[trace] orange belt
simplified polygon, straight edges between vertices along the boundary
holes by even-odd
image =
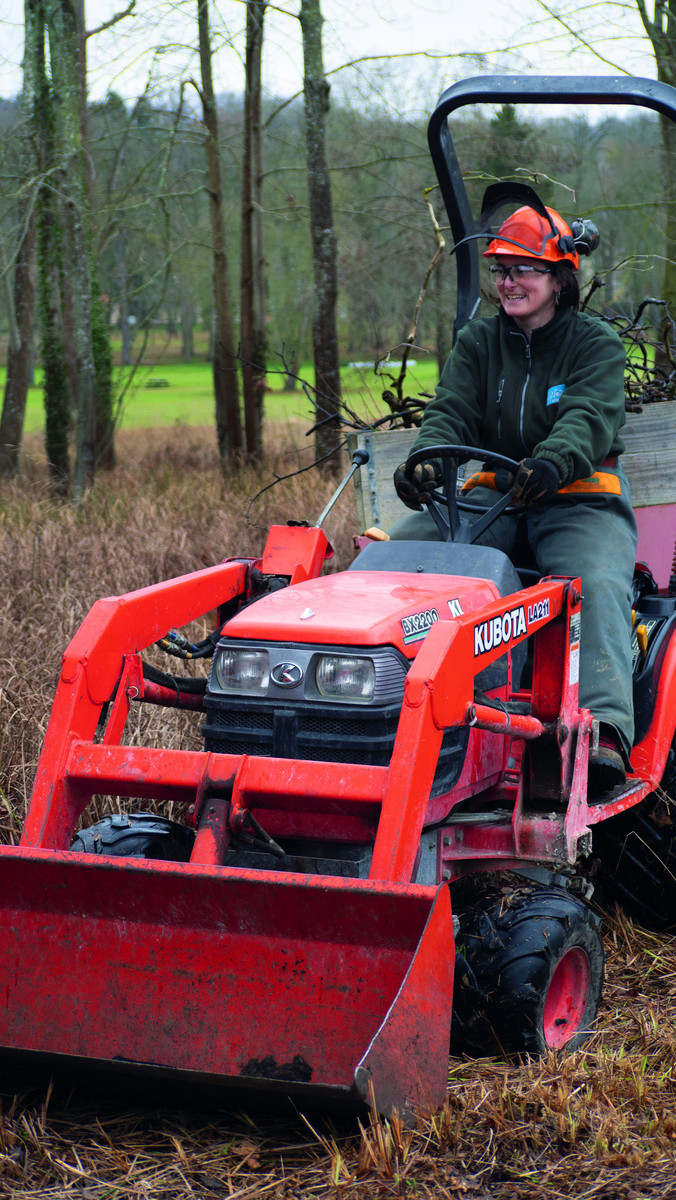
[[[598,471],[588,477],[577,480],[559,490],[558,494],[608,494],[621,495],[621,486],[619,478],[614,474]]]
[[[577,480],[560,489],[557,494],[561,495],[574,494],[604,494],[621,495],[621,486],[619,478],[615,475],[599,470],[591,475]],[[468,492],[477,487],[485,487],[496,490],[495,479],[495,472],[479,471],[468,478],[463,485],[462,492]],[[601,463],[601,467],[617,467],[617,456],[610,456]]]

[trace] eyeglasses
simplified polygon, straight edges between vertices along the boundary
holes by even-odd
[[[489,272],[495,278],[497,283],[503,283],[507,276],[513,282],[519,279],[527,278],[533,274],[547,274],[551,273],[551,268],[522,264],[524,265],[513,265],[508,267],[501,265],[493,265],[489,266]]]

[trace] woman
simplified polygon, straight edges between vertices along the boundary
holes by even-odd
[[[490,258],[500,301],[498,315],[469,322],[461,331],[424,418],[414,449],[449,443],[482,447],[518,460],[520,466],[506,484],[520,513],[502,515],[478,540],[511,553],[524,538],[541,574],[581,575],[583,595],[579,700],[600,722],[599,751],[590,758],[589,789],[602,793],[624,782],[633,738],[631,643],[631,588],[636,548],[636,527],[628,484],[617,457],[625,447],[618,433],[624,422],[624,349],[617,334],[601,320],[579,313],[578,254],[570,228],[554,210],[522,207],[505,221],[483,255]],[[390,532],[392,538],[437,538],[437,530],[420,501],[443,480],[434,458],[416,465],[408,477],[403,463],[394,474],[395,487],[402,502],[422,514],[402,519]],[[488,505],[495,499],[487,489],[477,488],[471,496]]]

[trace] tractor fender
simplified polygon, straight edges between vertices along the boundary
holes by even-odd
[[[632,769],[639,775],[650,782],[653,788],[658,786],[663,775],[669,750],[676,730],[676,627],[674,627],[660,651],[660,657],[655,671],[656,687],[653,714],[648,730],[642,739],[635,745],[631,754]]]

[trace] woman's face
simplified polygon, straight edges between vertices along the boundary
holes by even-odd
[[[517,271],[512,271],[511,275],[498,272],[495,278],[500,301],[505,311],[528,336],[535,329],[547,324],[554,316],[556,308],[556,297],[561,288],[553,274],[546,269],[545,265],[527,257],[500,255],[495,259],[496,265],[505,269],[522,266],[536,268],[522,275]]]

